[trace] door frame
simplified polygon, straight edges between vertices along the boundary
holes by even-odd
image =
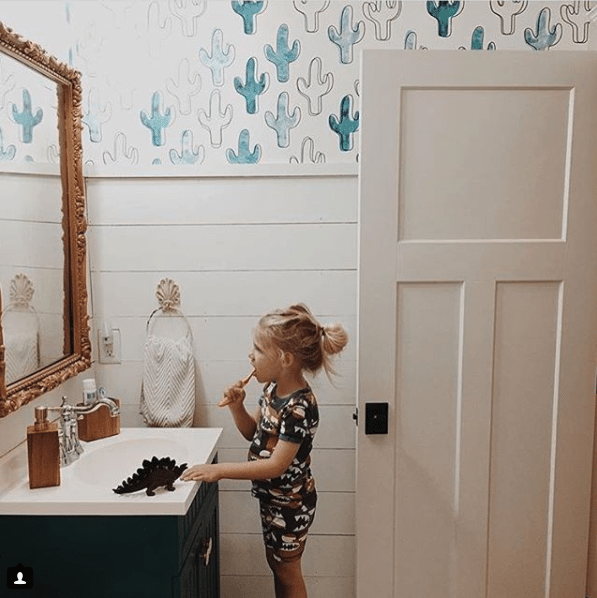
[[[597,410],[596,410],[594,427],[593,448],[593,462],[591,492],[591,503],[589,529],[588,560],[587,577],[586,596],[593,598],[597,598]]]

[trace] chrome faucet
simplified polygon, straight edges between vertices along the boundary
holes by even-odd
[[[80,419],[82,415],[94,412],[102,405],[108,405],[111,416],[115,416],[120,413],[120,409],[116,402],[105,395],[105,392],[100,392],[98,399],[91,404],[85,405],[71,405],[66,402],[67,397],[63,395],[60,407],[47,407],[48,411],[57,411],[60,415],[59,433],[60,459],[61,466],[67,466],[77,459],[84,450],[80,442],[78,435],[78,430],[77,419]]]

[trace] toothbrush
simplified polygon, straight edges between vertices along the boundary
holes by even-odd
[[[241,389],[245,387],[249,382],[251,378],[255,375],[256,371],[254,368],[246,377],[240,380],[240,387]],[[225,396],[218,404],[218,406],[223,407],[227,405],[231,402],[229,398]]]

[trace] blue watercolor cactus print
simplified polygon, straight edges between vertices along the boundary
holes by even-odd
[[[328,36],[330,40],[337,45],[340,51],[340,59],[343,64],[348,64],[353,62],[353,49],[354,45],[362,40],[365,33],[364,21],[360,21],[355,25],[353,25],[353,10],[351,6],[347,4],[342,11],[339,30],[332,25],[328,26]]]
[[[300,121],[301,113],[298,107],[293,110],[292,115],[289,114],[288,109],[289,96],[287,92],[283,92],[279,94],[277,105],[277,115],[275,118],[272,112],[268,111],[265,114],[265,120],[267,125],[276,131],[277,135],[277,143],[279,148],[287,148],[290,144],[290,129],[296,127]]]
[[[263,0],[247,0],[243,1],[233,0],[231,4],[233,10],[242,17],[245,33],[250,35],[255,33],[256,29],[256,16],[264,10],[265,4]]]
[[[30,144],[33,140],[33,131],[34,127],[41,123],[43,118],[43,108],[38,108],[33,115],[33,113],[31,96],[29,90],[24,88],[22,91],[23,104],[23,108],[20,112],[16,104],[12,103],[12,116],[15,122],[21,126],[20,133],[20,139],[23,143]]]
[[[417,47],[417,36],[416,32],[410,30],[405,34],[404,50],[415,50]]]
[[[169,153],[170,160],[172,164],[185,164],[190,165],[203,162],[205,153],[203,146],[193,147],[193,134],[191,130],[186,130],[182,133],[181,140],[181,151],[177,152],[175,149],[171,149]]]
[[[275,52],[270,44],[265,46],[265,54],[268,60],[276,66],[277,74],[277,78],[279,82],[287,82],[289,79],[289,64],[297,59],[300,53],[300,43],[297,39],[293,43],[291,50],[288,45],[288,38],[289,32],[287,24],[283,24],[278,28],[276,46]]]
[[[484,50],[484,40],[485,34],[483,26],[479,26],[474,29],[471,38],[471,50]],[[496,50],[495,42],[490,42],[487,47],[487,50]]]
[[[251,57],[247,62],[245,76],[245,84],[240,77],[235,77],[234,82],[234,86],[237,92],[245,97],[247,114],[255,114],[258,109],[258,98],[267,88],[269,79],[267,73],[261,73],[258,82],[256,78],[257,60],[255,57]]]
[[[230,44],[224,44],[222,30],[218,28],[213,31],[212,35],[211,50],[211,54],[208,53],[206,49],[202,48],[199,51],[199,57],[202,64],[211,70],[213,86],[220,87],[224,86],[224,69],[228,67],[234,62],[235,56],[235,47]]]
[[[152,133],[152,143],[155,147],[165,145],[165,136],[164,131],[172,122],[171,108],[168,108],[164,113],[161,108],[162,100],[161,92],[157,91],[153,93],[152,100],[151,117],[144,111],[139,112],[141,121]]]
[[[441,37],[449,37],[452,32],[452,22],[453,18],[460,14],[464,6],[464,0],[445,0],[435,1],[431,0],[426,2],[426,7],[428,14],[436,19],[438,24],[438,35]]]
[[[238,153],[235,153],[231,148],[227,149],[226,154],[227,159],[230,164],[254,164],[258,163],[261,157],[261,146],[257,143],[251,153],[249,145],[250,143],[250,135],[248,129],[244,129],[239,133]]]
[[[329,125],[332,130],[338,134],[339,138],[339,146],[341,151],[350,151],[353,147],[353,134],[359,129],[359,111],[354,112],[352,119],[350,115],[351,109],[352,97],[348,94],[342,98],[340,106],[340,120],[333,114],[329,115]]]
[[[71,0],[65,4],[72,34],[70,60],[90,84],[83,87],[82,122],[85,128],[86,163],[137,164],[215,165],[293,162],[297,164],[318,163],[353,163],[359,161],[360,104],[359,59],[364,48],[379,50],[490,51],[497,50],[551,51],[587,50],[592,29],[590,15],[597,0],[564,0],[560,2],[532,2],[528,0],[428,0],[417,2],[402,0],[221,0],[150,0],[146,2],[108,2],[78,3]],[[23,159],[27,153],[39,159],[18,137],[39,142],[49,131],[46,105],[53,103],[55,94],[43,103],[37,89],[26,82],[15,85],[10,65],[2,63],[0,73],[0,161]],[[44,106],[43,121],[37,127],[38,105]],[[115,139],[127,142],[122,148],[111,147]],[[132,71],[130,65],[138,64],[144,67]]]
[[[536,28],[534,31],[528,27],[524,33],[526,43],[538,51],[546,50],[555,45],[560,41],[562,34],[562,25],[558,23],[552,27],[550,26],[551,16],[550,8],[546,7],[540,11],[537,21]]]
[[[101,104],[99,97],[99,91],[96,87],[89,91],[89,107],[82,118],[82,123],[88,127],[90,141],[94,143],[98,143],[102,141],[102,125],[110,120],[111,114],[111,106],[109,103]]]

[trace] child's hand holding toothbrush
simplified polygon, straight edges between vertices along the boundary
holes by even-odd
[[[253,375],[255,374],[255,370],[253,369],[250,374],[225,390],[223,399],[217,404],[221,407],[241,402],[244,400],[246,394],[244,388],[248,383]]]

